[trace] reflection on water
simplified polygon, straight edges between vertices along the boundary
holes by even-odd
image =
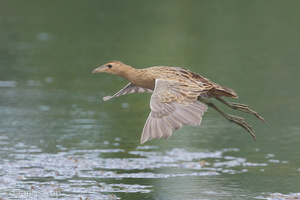
[[[15,82],[17,81],[0,81],[0,87],[15,87],[17,83]]]
[[[271,194],[269,196],[265,197],[260,196],[255,199],[260,199],[275,200],[279,200],[300,199],[300,193],[283,194],[280,193],[275,193]]]
[[[140,131],[131,126],[113,129],[115,122],[110,119],[113,114],[104,108],[98,107],[99,111],[95,112],[94,105],[100,101],[86,93],[74,94],[68,91],[47,89],[45,84],[27,84],[24,88],[15,84],[1,90],[2,95],[0,140],[1,146],[1,181],[3,185],[0,189],[0,197],[33,199],[37,197],[48,198],[53,198],[57,197],[65,199],[84,198],[123,199],[129,194],[134,198],[145,198],[146,193],[149,199],[159,196],[164,199],[163,193],[174,197],[191,199],[201,197],[230,199],[233,193],[237,196],[249,195],[253,197],[273,199],[266,191],[252,193],[248,194],[244,189],[236,188],[236,176],[257,177],[262,175],[269,176],[275,168],[280,177],[285,170],[291,171],[290,167],[297,167],[293,171],[298,173],[300,169],[291,158],[282,159],[277,153],[266,151],[263,146],[251,147],[250,151],[236,143],[227,148],[221,148],[214,144],[216,135],[221,133],[230,137],[237,133],[236,137],[240,135],[240,128],[233,126],[237,131],[222,133],[222,129],[226,130],[232,125],[226,122],[222,123],[219,118],[207,116],[207,121],[202,124],[201,129],[207,136],[204,140],[200,140],[200,133],[192,132],[198,128],[194,127],[185,130],[193,133],[189,137],[199,137],[195,146],[191,148],[184,141],[189,141],[188,133],[178,132],[169,140],[154,140],[147,145],[138,146],[138,139]],[[176,195],[178,188],[172,184],[173,180],[177,180],[181,182],[180,186],[185,192]],[[174,146],[181,146],[175,148],[169,145],[178,139],[178,134],[182,140]],[[124,137],[123,132],[130,133],[135,129],[138,134]],[[122,108],[123,102],[120,102],[119,108],[125,109],[124,117],[128,115],[127,108]],[[295,126],[291,126],[291,133],[300,130]],[[131,125],[138,120],[133,117],[128,121]],[[201,190],[194,191],[194,186],[201,186]],[[145,121],[141,120],[137,123],[141,127]],[[118,108],[115,112],[123,115]],[[158,145],[165,141],[168,145]],[[56,105],[55,100],[63,103]],[[114,116],[117,119],[124,116]],[[232,186],[226,188],[227,183]],[[206,144],[211,145],[205,149]]]
[[[119,199],[122,193],[151,193],[154,189],[152,184],[138,184],[138,179],[161,179],[181,177],[221,176],[227,174],[234,176],[235,174],[246,173],[250,170],[256,169],[263,172],[273,165],[287,165],[287,161],[274,160],[275,155],[271,154],[266,155],[263,162],[253,163],[246,158],[234,156],[235,152],[241,151],[236,148],[228,149],[224,149],[212,152],[207,151],[203,152],[192,152],[185,149],[174,148],[167,151],[161,151],[158,146],[138,146],[135,150],[129,151],[125,149],[115,148],[87,149],[72,149],[57,144],[58,153],[46,153],[40,148],[20,142],[16,144],[12,144],[6,136],[1,136],[1,149],[2,155],[8,156],[2,162],[1,166],[3,187],[1,193],[2,197],[8,197],[15,198],[22,193],[36,191],[41,190],[48,191],[46,197],[52,197],[55,193],[58,197],[71,198],[96,198]],[[214,191],[213,188],[207,188],[207,193],[213,192],[217,196],[220,191]],[[127,183],[128,179],[137,179],[136,183]],[[103,180],[115,180],[111,183],[107,183]],[[28,193],[27,199],[32,198]]]

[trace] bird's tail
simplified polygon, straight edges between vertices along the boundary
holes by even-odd
[[[230,88],[222,86],[218,84],[214,83],[214,87],[211,93],[212,97],[223,97],[221,96],[229,97],[238,98],[238,96],[234,90]]]

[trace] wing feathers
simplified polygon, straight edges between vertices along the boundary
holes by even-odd
[[[207,109],[205,105],[199,102],[194,102],[188,105],[184,105],[174,102],[170,102],[164,111],[172,111],[167,113],[161,114],[163,113],[157,114],[152,111],[149,116],[146,122],[143,130],[141,139],[141,143],[154,139],[163,138],[161,137],[168,138],[172,135],[172,130],[177,130],[181,128],[183,124],[194,125],[200,125],[202,118],[202,116]],[[172,106],[172,109],[168,108]]]
[[[141,144],[154,138],[158,139],[163,137],[168,139],[172,134],[172,130],[177,130],[181,128],[184,124],[191,125],[199,125],[202,119],[202,115],[206,112],[207,108],[205,105],[197,101],[197,97],[202,94],[204,90],[200,87],[195,85],[185,85],[180,82],[164,80],[157,79],[155,83],[155,87],[154,91],[146,88],[139,87],[130,83],[128,84],[122,89],[112,96],[107,96],[102,99],[106,101],[119,96],[132,93],[153,92],[150,103],[151,113],[150,113],[144,126],[141,138]]]
[[[151,92],[153,91],[149,89],[136,86],[134,84],[130,83],[128,83],[125,87],[112,96],[107,96],[102,99],[105,101],[107,101],[115,97],[132,93],[138,93],[147,92]]]

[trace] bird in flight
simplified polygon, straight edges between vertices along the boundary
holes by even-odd
[[[172,135],[172,131],[180,129],[184,125],[200,125],[203,115],[207,110],[207,105],[213,108],[228,120],[242,127],[251,134],[252,138],[256,140],[252,127],[246,123],[245,119],[240,117],[228,114],[223,111],[208,99],[214,98],[229,107],[233,109],[245,112],[253,115],[264,122],[264,119],[256,112],[250,109],[248,105],[230,102],[221,97],[229,97],[238,98],[237,94],[232,89],[219,85],[200,75],[185,69],[177,67],[158,66],[142,69],[136,69],[119,61],[111,61],[93,70],[92,73],[96,73],[103,72],[118,75],[130,81],[126,86],[115,94],[111,96],[104,97],[103,100],[107,101],[115,97],[132,93],[137,93],[148,92],[152,93],[150,101],[150,107],[151,111],[144,125],[140,142],[142,144],[155,138],[168,138]]]

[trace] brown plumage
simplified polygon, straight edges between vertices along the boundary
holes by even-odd
[[[215,98],[231,108],[243,111],[254,115],[258,118],[264,121],[255,111],[249,109],[247,105],[228,102],[221,98],[222,96],[237,98],[237,94],[231,89],[212,82],[202,76],[188,70],[177,67],[158,66],[142,69],[137,69],[118,61],[112,61],[101,66],[95,69],[92,73],[104,72],[114,74],[122,77],[130,81],[127,85],[113,96],[109,96],[102,98],[106,101],[115,97],[131,93],[149,92],[153,93],[151,97],[150,104],[151,111],[143,130],[141,140],[141,144],[154,138],[167,138],[171,136],[173,130],[179,130],[184,124],[193,125],[199,125],[202,119],[202,115],[207,111],[207,107],[202,102],[212,107],[230,121],[235,123],[241,126],[245,129],[252,135],[254,139],[256,138],[250,125],[247,124],[244,119],[236,116],[226,114],[210,101],[206,98]]]

